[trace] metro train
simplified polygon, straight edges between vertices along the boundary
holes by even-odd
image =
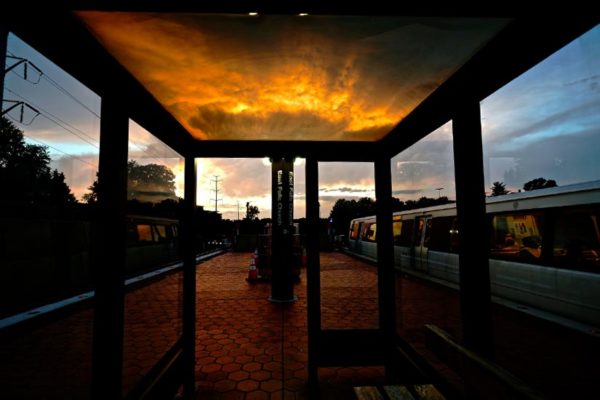
[[[494,301],[521,309],[532,309],[549,315],[562,317],[562,321],[575,322],[596,330],[600,325],[600,180],[586,183],[537,190],[487,198],[487,214],[490,231],[481,233],[490,236],[490,284]],[[395,266],[402,271],[457,288],[459,283],[458,264],[458,246],[469,246],[461,242],[456,215],[456,203],[393,213],[393,223]],[[348,247],[350,251],[374,260],[377,256],[376,242],[377,230],[375,216],[353,219],[350,224]]]
[[[91,260],[92,234],[92,223],[88,220],[28,219],[8,218],[0,218],[0,242],[4,246],[0,248],[3,279],[0,279],[0,318],[79,294],[93,289]],[[178,252],[178,220],[135,215],[127,215],[127,260],[124,274],[128,278],[154,270],[180,259]]]

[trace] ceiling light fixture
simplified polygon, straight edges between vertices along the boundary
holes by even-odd
[[[258,16],[258,12],[249,12],[248,15],[251,16]]]

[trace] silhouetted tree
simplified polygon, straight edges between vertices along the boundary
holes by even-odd
[[[338,199],[331,210],[330,219],[336,234],[347,234],[351,220],[355,218],[374,215],[376,214],[376,202],[369,198],[362,198],[357,201],[355,200]],[[417,200],[408,200],[405,202],[396,198],[392,198],[392,211],[400,211],[427,207],[454,202],[444,196],[437,198],[422,197]]]
[[[128,171],[128,199],[136,198],[141,201],[146,201],[157,202],[169,198],[176,199],[175,190],[175,176],[169,168],[163,165],[155,164],[139,165],[136,161],[130,160],[127,165]]]
[[[524,184],[523,189],[526,191],[541,189],[545,188],[556,187],[557,185],[556,181],[551,179],[549,180],[545,180],[547,179],[541,177],[529,181]]]
[[[94,204],[97,202],[98,198],[98,172],[96,172],[96,178],[92,184],[87,189],[91,192],[86,193],[82,196],[82,200],[87,203],[90,204]]]
[[[127,196],[128,200],[137,200],[142,203],[146,202],[157,203],[166,199],[177,200],[175,192],[175,176],[169,168],[163,165],[155,164],[139,165],[135,160],[130,160],[127,165],[128,173],[128,183]],[[87,189],[91,191],[82,197],[88,204],[92,204],[96,202],[98,198],[98,173],[96,179]]]
[[[505,195],[510,193],[510,191],[506,190],[505,185],[503,182],[495,181],[497,182],[493,182],[493,184],[491,188],[491,195],[492,197],[496,196]]]
[[[64,174],[49,168],[50,158],[46,146],[27,144],[24,139],[23,132],[3,116],[0,121],[0,185],[3,189],[0,196],[1,201],[18,202],[30,204],[50,204],[60,206],[77,202],[65,180]]]
[[[245,219],[248,220],[256,220],[258,219],[258,215],[260,212],[257,206],[250,205],[249,201],[246,204],[246,214]]]
[[[369,198],[362,198],[358,200],[354,200],[338,199],[331,210],[329,217],[336,234],[346,234],[351,220],[356,218],[375,214],[375,201]]]

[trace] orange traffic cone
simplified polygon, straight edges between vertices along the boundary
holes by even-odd
[[[247,280],[249,282],[253,282],[257,280],[258,278],[258,274],[256,266],[256,260],[255,262],[256,257],[255,254],[253,254],[250,261],[249,272]]]

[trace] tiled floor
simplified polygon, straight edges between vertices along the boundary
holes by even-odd
[[[246,283],[251,254],[241,253],[229,253],[202,264],[198,270],[197,367],[198,399],[307,399],[307,362],[306,285],[303,269],[301,282],[295,285],[296,302],[282,305],[269,302],[270,283]],[[344,255],[322,254],[322,283],[323,291],[322,320],[323,328],[377,328],[376,302],[377,296],[376,269]],[[381,368],[329,368],[320,370],[320,378],[322,398],[352,398],[352,386],[358,383],[382,383],[383,372]]]
[[[299,300],[282,306],[268,302],[271,286],[267,283],[247,283],[246,279],[250,262],[250,253],[227,253],[200,264],[197,270],[197,362],[196,375],[198,399],[308,399],[307,377],[306,279],[303,268],[301,281],[294,288]],[[0,332],[0,399],[89,399],[91,374],[92,310],[79,308],[49,321],[12,332]],[[495,306],[494,321],[498,362],[525,380],[549,398],[570,398],[600,391],[600,362],[600,344],[597,337],[566,330]],[[181,332],[181,275],[175,273],[127,293],[125,302],[124,393],[131,389],[175,341]],[[324,329],[376,328],[378,323],[376,268],[340,253],[321,253],[322,325]],[[424,350],[423,323],[433,323],[460,338],[459,303],[457,293],[423,281],[397,275],[397,298],[398,332],[418,349]],[[377,367],[323,368],[318,371],[322,399],[353,399],[352,386],[383,383],[383,369]]]

